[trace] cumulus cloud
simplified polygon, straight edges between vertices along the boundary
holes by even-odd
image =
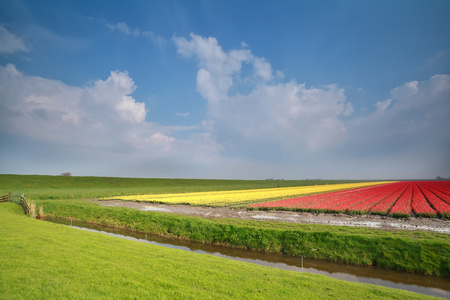
[[[249,50],[233,50],[227,53],[222,48],[218,43],[217,39],[211,37],[207,38],[203,38],[195,34],[191,34],[191,41],[181,37],[175,37],[174,41],[177,46],[178,53],[184,57],[189,57],[194,56],[199,62],[200,68],[197,74],[197,89],[204,98],[211,102],[219,102],[225,98],[228,90],[233,86],[233,76],[241,70],[243,61],[244,62],[254,59]]]
[[[4,27],[0,25],[0,54],[12,54],[21,51],[28,51],[28,49],[25,45],[22,39],[13,34]]]
[[[71,87],[59,81],[51,80],[39,77],[29,77],[18,71],[14,65],[9,64],[5,67],[0,67],[2,103],[4,129],[10,133],[23,135],[50,141],[70,143],[74,142],[86,145],[96,145],[106,141],[114,145],[114,140],[109,135],[115,131],[125,135],[130,126],[135,123],[142,123],[146,117],[145,104],[137,102],[129,95],[134,91],[135,85],[126,72],[112,72],[107,80],[97,80],[92,85],[85,87]]]
[[[449,118],[440,118],[432,120],[428,117],[432,114],[438,113],[445,116],[449,111],[450,105],[449,99],[450,91],[450,75],[435,75],[421,82],[415,81],[408,82],[391,90],[391,98],[387,100],[391,106],[387,109],[379,110],[368,118],[385,118],[389,117],[393,120],[400,119],[408,119],[412,122],[416,123],[420,123],[426,120],[438,122],[450,123]],[[420,118],[410,118],[411,114],[417,114]]]
[[[137,87],[127,72],[112,71],[107,79],[99,79],[84,87],[72,87],[62,82],[35,76],[28,76],[22,73],[11,63],[4,67],[0,66],[0,133],[4,136],[14,136],[46,143],[55,147],[64,147],[72,149],[88,149],[102,153],[133,153],[138,158],[144,160],[175,156],[184,157],[199,151],[207,156],[209,151],[217,151],[206,144],[215,142],[195,137],[191,140],[176,139],[170,135],[174,132],[190,128],[178,128],[167,126],[161,126],[146,120],[147,114],[145,103],[138,101],[131,96]]]
[[[340,117],[352,115],[353,110],[351,103],[347,101],[343,90],[336,85],[331,85],[320,87],[308,87],[293,80],[286,83],[276,83],[274,79],[283,77],[281,72],[273,70],[271,64],[264,58],[254,56],[248,48],[226,51],[219,45],[217,39],[210,37],[205,38],[191,33],[190,39],[179,37],[174,38],[178,53],[183,57],[195,57],[199,64],[199,69],[197,75],[197,90],[208,103],[208,126],[217,137],[220,142],[231,147],[240,147],[247,144],[277,144],[278,148],[296,151],[300,149],[312,151],[340,143],[346,139],[346,129]],[[245,63],[253,67],[253,73],[242,79],[242,70]],[[239,92],[239,85],[243,82],[248,84],[247,93]]]
[[[369,161],[386,166],[392,174],[403,173],[398,170],[403,170],[404,178],[422,178],[426,176],[433,178],[439,174],[433,173],[439,170],[444,174],[450,173],[450,135],[447,130],[450,126],[450,75],[435,75],[424,81],[411,81],[391,90],[391,98],[376,103],[377,110],[366,116],[355,119],[346,123],[349,135],[349,143],[345,152],[352,156],[364,157]],[[406,174],[408,169],[415,170],[416,174]],[[423,170],[422,175],[417,170]]]
[[[80,163],[90,159],[90,163],[104,170],[100,175],[201,177],[230,178],[305,177],[364,178],[416,178],[448,176],[450,168],[450,136],[447,132],[450,127],[450,75],[435,75],[426,80],[408,82],[392,89],[389,97],[374,104],[372,112],[364,116],[355,115],[352,103],[347,100],[344,89],[336,84],[309,86],[294,79],[285,82],[283,72],[274,69],[267,59],[254,55],[247,44],[242,44],[242,49],[225,50],[215,38],[191,34],[189,38],[173,37],[180,57],[195,59],[198,64],[196,88],[207,104],[207,114],[201,125],[185,126],[164,126],[151,122],[152,112],[147,110],[145,103],[132,97],[137,86],[128,72],[115,71],[82,87],[70,86],[60,81],[24,74],[11,64],[0,66],[0,137],[6,141],[0,157],[9,157],[7,151],[26,153],[36,166],[46,167],[55,161],[52,156],[42,160],[46,153],[51,153],[65,161],[74,161],[72,171],[85,175]],[[109,28],[129,36],[144,37],[146,33],[119,23]],[[10,172],[17,172],[18,159],[8,163]],[[176,116],[187,117],[190,113],[180,112]],[[16,46],[12,53],[23,51]]]
[[[335,84],[314,87],[292,80],[282,83],[283,76],[281,72],[274,70],[267,59],[255,56],[246,44],[241,49],[225,50],[215,38],[191,34],[189,38],[175,37],[174,41],[179,55],[186,58],[195,58],[198,63],[197,90],[207,102],[207,118],[202,124],[205,131],[221,146],[226,157],[240,158],[269,165],[276,161],[287,173],[296,174],[295,166],[301,166],[308,170],[308,176],[318,176],[382,178],[432,178],[440,174],[447,174],[450,170],[450,135],[446,132],[450,125],[450,77],[446,75],[435,75],[424,81],[411,81],[392,89],[390,98],[378,101],[375,105],[376,110],[366,116],[360,116],[364,109],[355,116],[347,118],[355,113],[352,103],[347,100],[344,89]],[[340,170],[346,170],[344,176]]]
[[[267,81],[271,80],[272,78],[272,69],[271,64],[267,62],[264,58],[255,58],[253,63],[255,70],[255,75]]]

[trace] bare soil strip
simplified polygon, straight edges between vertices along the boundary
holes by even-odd
[[[168,205],[143,202],[113,200],[107,201],[100,201],[96,199],[91,200],[103,206],[127,207],[147,211],[154,211],[183,214],[208,218],[224,218],[247,219],[263,221],[268,221],[317,224],[344,226],[367,227],[385,230],[415,230],[430,231],[450,234],[450,220],[446,219],[414,217],[408,219],[404,218],[397,219],[390,217],[374,215],[357,215],[314,213],[282,211],[249,211],[244,208],[240,209],[233,209],[226,207],[204,207],[184,205]]]

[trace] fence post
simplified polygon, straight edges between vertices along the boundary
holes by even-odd
[[[27,216],[28,215],[29,215],[31,209],[30,208],[28,204],[25,199],[24,194],[22,194],[20,199],[20,203],[24,210]]]
[[[301,271],[303,274],[303,255],[301,258]]]
[[[9,202],[11,197],[11,192],[8,193],[8,194],[0,196],[0,202]]]

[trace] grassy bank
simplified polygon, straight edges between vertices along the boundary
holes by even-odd
[[[21,207],[12,203],[0,203],[0,289],[3,299],[130,299],[222,299],[226,298],[257,299],[433,299],[427,296],[405,291],[357,283],[345,282],[314,274],[290,272],[211,256],[160,247],[117,238],[32,219],[23,215]]]
[[[226,219],[208,219],[155,212],[148,212],[124,208],[103,207],[93,203],[81,201],[54,201],[37,201],[37,206],[43,206],[46,214],[61,217],[71,218],[140,231],[173,236],[202,242],[220,244],[262,251],[281,253],[355,264],[368,265],[376,265],[385,268],[425,274],[450,277],[450,239],[447,234],[413,231],[395,231],[391,232],[367,228],[360,228],[306,224],[267,222],[260,222],[248,220]]]

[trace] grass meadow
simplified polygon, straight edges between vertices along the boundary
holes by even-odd
[[[416,293],[364,284],[341,281],[318,275],[281,270],[199,254],[177,250],[116,238],[102,234],[78,230],[70,227],[32,219],[24,215],[21,207],[13,203],[0,203],[0,289],[3,299],[223,299],[400,299],[433,299]]]

